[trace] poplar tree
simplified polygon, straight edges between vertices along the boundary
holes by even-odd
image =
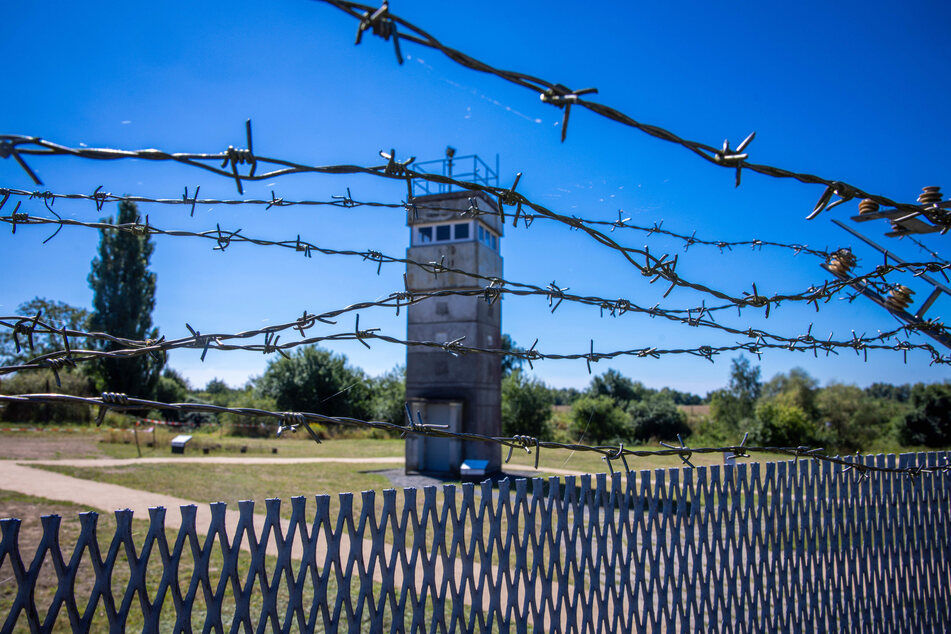
[[[153,328],[151,315],[155,302],[156,276],[148,268],[154,245],[148,235],[102,229],[98,255],[92,262],[88,281],[93,291],[93,311],[90,317],[91,330],[103,332],[119,337],[136,340],[158,339],[158,328]],[[123,393],[147,399],[154,394],[164,361],[149,354],[121,359],[105,357],[97,363],[97,373],[106,391]],[[140,218],[135,203],[124,201],[119,204],[117,224],[134,223]],[[97,344],[101,350],[112,350],[122,347],[114,342],[102,341]]]

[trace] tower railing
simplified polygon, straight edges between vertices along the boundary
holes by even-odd
[[[490,186],[499,186],[499,154],[495,155],[495,165],[494,169],[477,154],[412,163],[409,169],[429,174],[436,174],[459,180]],[[462,191],[462,189],[448,184],[436,183],[421,179],[413,179],[413,196],[447,193],[454,191]]]

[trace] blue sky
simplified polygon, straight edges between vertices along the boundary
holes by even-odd
[[[560,213],[614,220],[620,208],[639,225],[663,220],[665,228],[719,240],[768,239],[826,248],[852,246],[867,268],[881,259],[828,221],[855,213],[855,202],[806,222],[822,188],[745,173],[741,188],[733,188],[733,172],[712,166],[683,150],[575,108],[565,144],[560,141],[561,112],[524,89],[463,68],[431,51],[404,44],[405,65],[397,66],[391,44],[369,35],[355,48],[356,21],[322,2],[287,0],[267,3],[16,3],[4,9],[11,28],[1,43],[7,92],[0,108],[3,133],[34,135],[67,145],[213,152],[244,145],[244,119],[253,118],[256,153],[314,164],[378,164],[380,149],[396,148],[399,157],[441,158],[447,144],[493,161],[500,154],[503,186],[523,171],[519,191]],[[491,64],[580,88],[598,87],[598,99],[640,120],[715,146],[728,137],[734,145],[755,129],[750,160],[842,180],[911,203],[925,184],[949,187],[948,50],[943,37],[951,23],[951,8],[940,2],[893,3],[629,3],[609,8],[581,3],[481,3],[395,2],[390,8],[447,43]],[[157,238],[152,267],[159,277],[155,322],[168,337],[186,336],[185,322],[205,332],[235,332],[379,297],[402,288],[402,270],[346,258],[300,254],[242,244],[218,253],[204,240]],[[400,210],[199,207],[191,218],[186,208],[141,206],[157,227],[203,230],[220,226],[270,240],[300,237],[330,248],[373,249],[401,257],[408,242]],[[628,298],[649,307],[662,294],[619,257],[578,232],[540,221],[527,230],[507,228],[502,248],[507,279],[571,287],[574,293]],[[596,309],[563,305],[553,316],[542,298],[509,299],[503,304],[503,328],[519,343],[561,353],[625,348],[727,345],[736,341],[711,330],[684,327],[642,317],[600,318]],[[0,234],[0,312],[5,314],[37,295],[88,307],[92,299],[86,280],[99,237],[93,230],[67,228],[45,246],[46,228],[26,227]],[[238,198],[233,182],[180,166],[127,161],[109,163],[52,158],[30,160],[50,191],[91,193],[97,186],[114,193],[174,198],[200,184],[202,196]],[[680,256],[679,274],[739,295],[756,284],[761,293],[800,290],[829,278],[814,258],[776,250],[727,252],[696,246]],[[781,351],[763,355],[764,377],[799,365],[824,382],[939,381],[951,376],[925,354],[871,353],[867,364],[851,352],[828,358]],[[814,333],[843,337],[895,328],[896,321],[870,301],[832,301],[820,310],[785,303],[766,320],[753,310],[729,321],[795,337],[814,323]],[[713,363],[685,356],[603,362],[592,366],[597,374],[612,367],[647,384],[704,393],[727,382],[730,354]],[[245,196],[326,199],[350,189],[355,199],[399,202],[404,186],[368,177],[292,176],[246,186]],[[253,353],[210,353],[203,364],[192,351],[177,351],[169,362],[199,386],[216,376],[236,385],[263,371],[269,358]],[[405,360],[404,348],[377,343],[370,352],[358,344],[334,347],[373,375]],[[584,361],[537,362],[535,374],[555,386],[584,386],[590,379]],[[361,313],[361,325],[403,337],[406,316],[378,310]],[[612,234],[632,246],[678,253],[680,244],[630,231]],[[883,238],[884,225],[864,225],[863,230],[910,261],[927,259],[913,244]],[[63,216],[94,220],[116,210],[59,200],[53,208]],[[16,163],[0,160],[0,186],[36,189]],[[664,300],[669,307],[697,307],[702,297],[679,289]],[[947,237],[933,236],[925,242],[944,254]],[[929,288],[907,276],[919,302]],[[946,315],[950,304],[942,298],[928,315]],[[34,200],[22,209],[40,215],[47,210]]]

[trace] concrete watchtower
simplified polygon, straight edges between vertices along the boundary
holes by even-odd
[[[491,436],[501,435],[501,358],[495,355],[471,353],[456,357],[443,350],[413,346],[407,348],[406,399],[413,414],[420,412],[425,423],[447,425],[451,431],[476,433]],[[500,242],[503,230],[495,201],[482,193],[442,191],[415,197],[416,211],[408,211],[408,224],[412,232],[406,258],[419,262],[443,262],[445,266],[493,277],[502,277]],[[490,348],[501,348],[501,302],[488,303],[482,294],[447,296],[431,298],[408,307],[408,340],[445,342],[464,337],[463,345]],[[409,435],[406,441],[406,472],[426,472],[457,476],[464,460],[487,460],[486,473],[501,471],[501,447],[491,443],[477,443]],[[488,283],[456,273],[434,274],[408,263],[406,273],[407,289],[412,292],[433,291],[478,290]],[[472,217],[463,214],[471,207],[473,197],[479,209],[486,213]],[[473,156],[473,166],[483,166],[483,178],[494,175],[481,160]],[[450,175],[452,168],[452,157],[447,150]]]

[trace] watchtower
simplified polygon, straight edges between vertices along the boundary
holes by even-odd
[[[448,425],[449,430],[494,436],[501,435],[501,358],[495,355],[472,353],[457,356],[437,348],[410,346],[407,350],[406,381],[406,400],[414,416],[419,412],[425,424]],[[422,195],[414,197],[415,208],[408,211],[407,223],[410,228],[410,243],[406,258],[418,262],[439,262],[451,269],[458,269],[488,277],[502,277],[500,246],[503,228],[495,201],[481,193],[451,190],[445,186],[433,194],[426,183]],[[445,343],[464,337],[462,343],[468,347],[501,348],[501,301],[487,302],[483,294],[477,292],[470,295],[448,293],[444,296],[430,298],[408,306],[408,340]],[[449,439],[409,435],[406,442],[406,470],[457,476],[464,461],[487,461],[486,473],[501,471],[501,448],[493,443],[465,442]],[[407,289],[412,292],[437,291],[479,291],[489,283],[458,273],[434,273],[408,263],[406,273]],[[475,174],[457,174],[466,180],[498,178],[477,156],[459,158],[456,162],[472,159]],[[444,173],[452,174],[453,156],[447,149],[447,161],[429,162],[442,164]]]

